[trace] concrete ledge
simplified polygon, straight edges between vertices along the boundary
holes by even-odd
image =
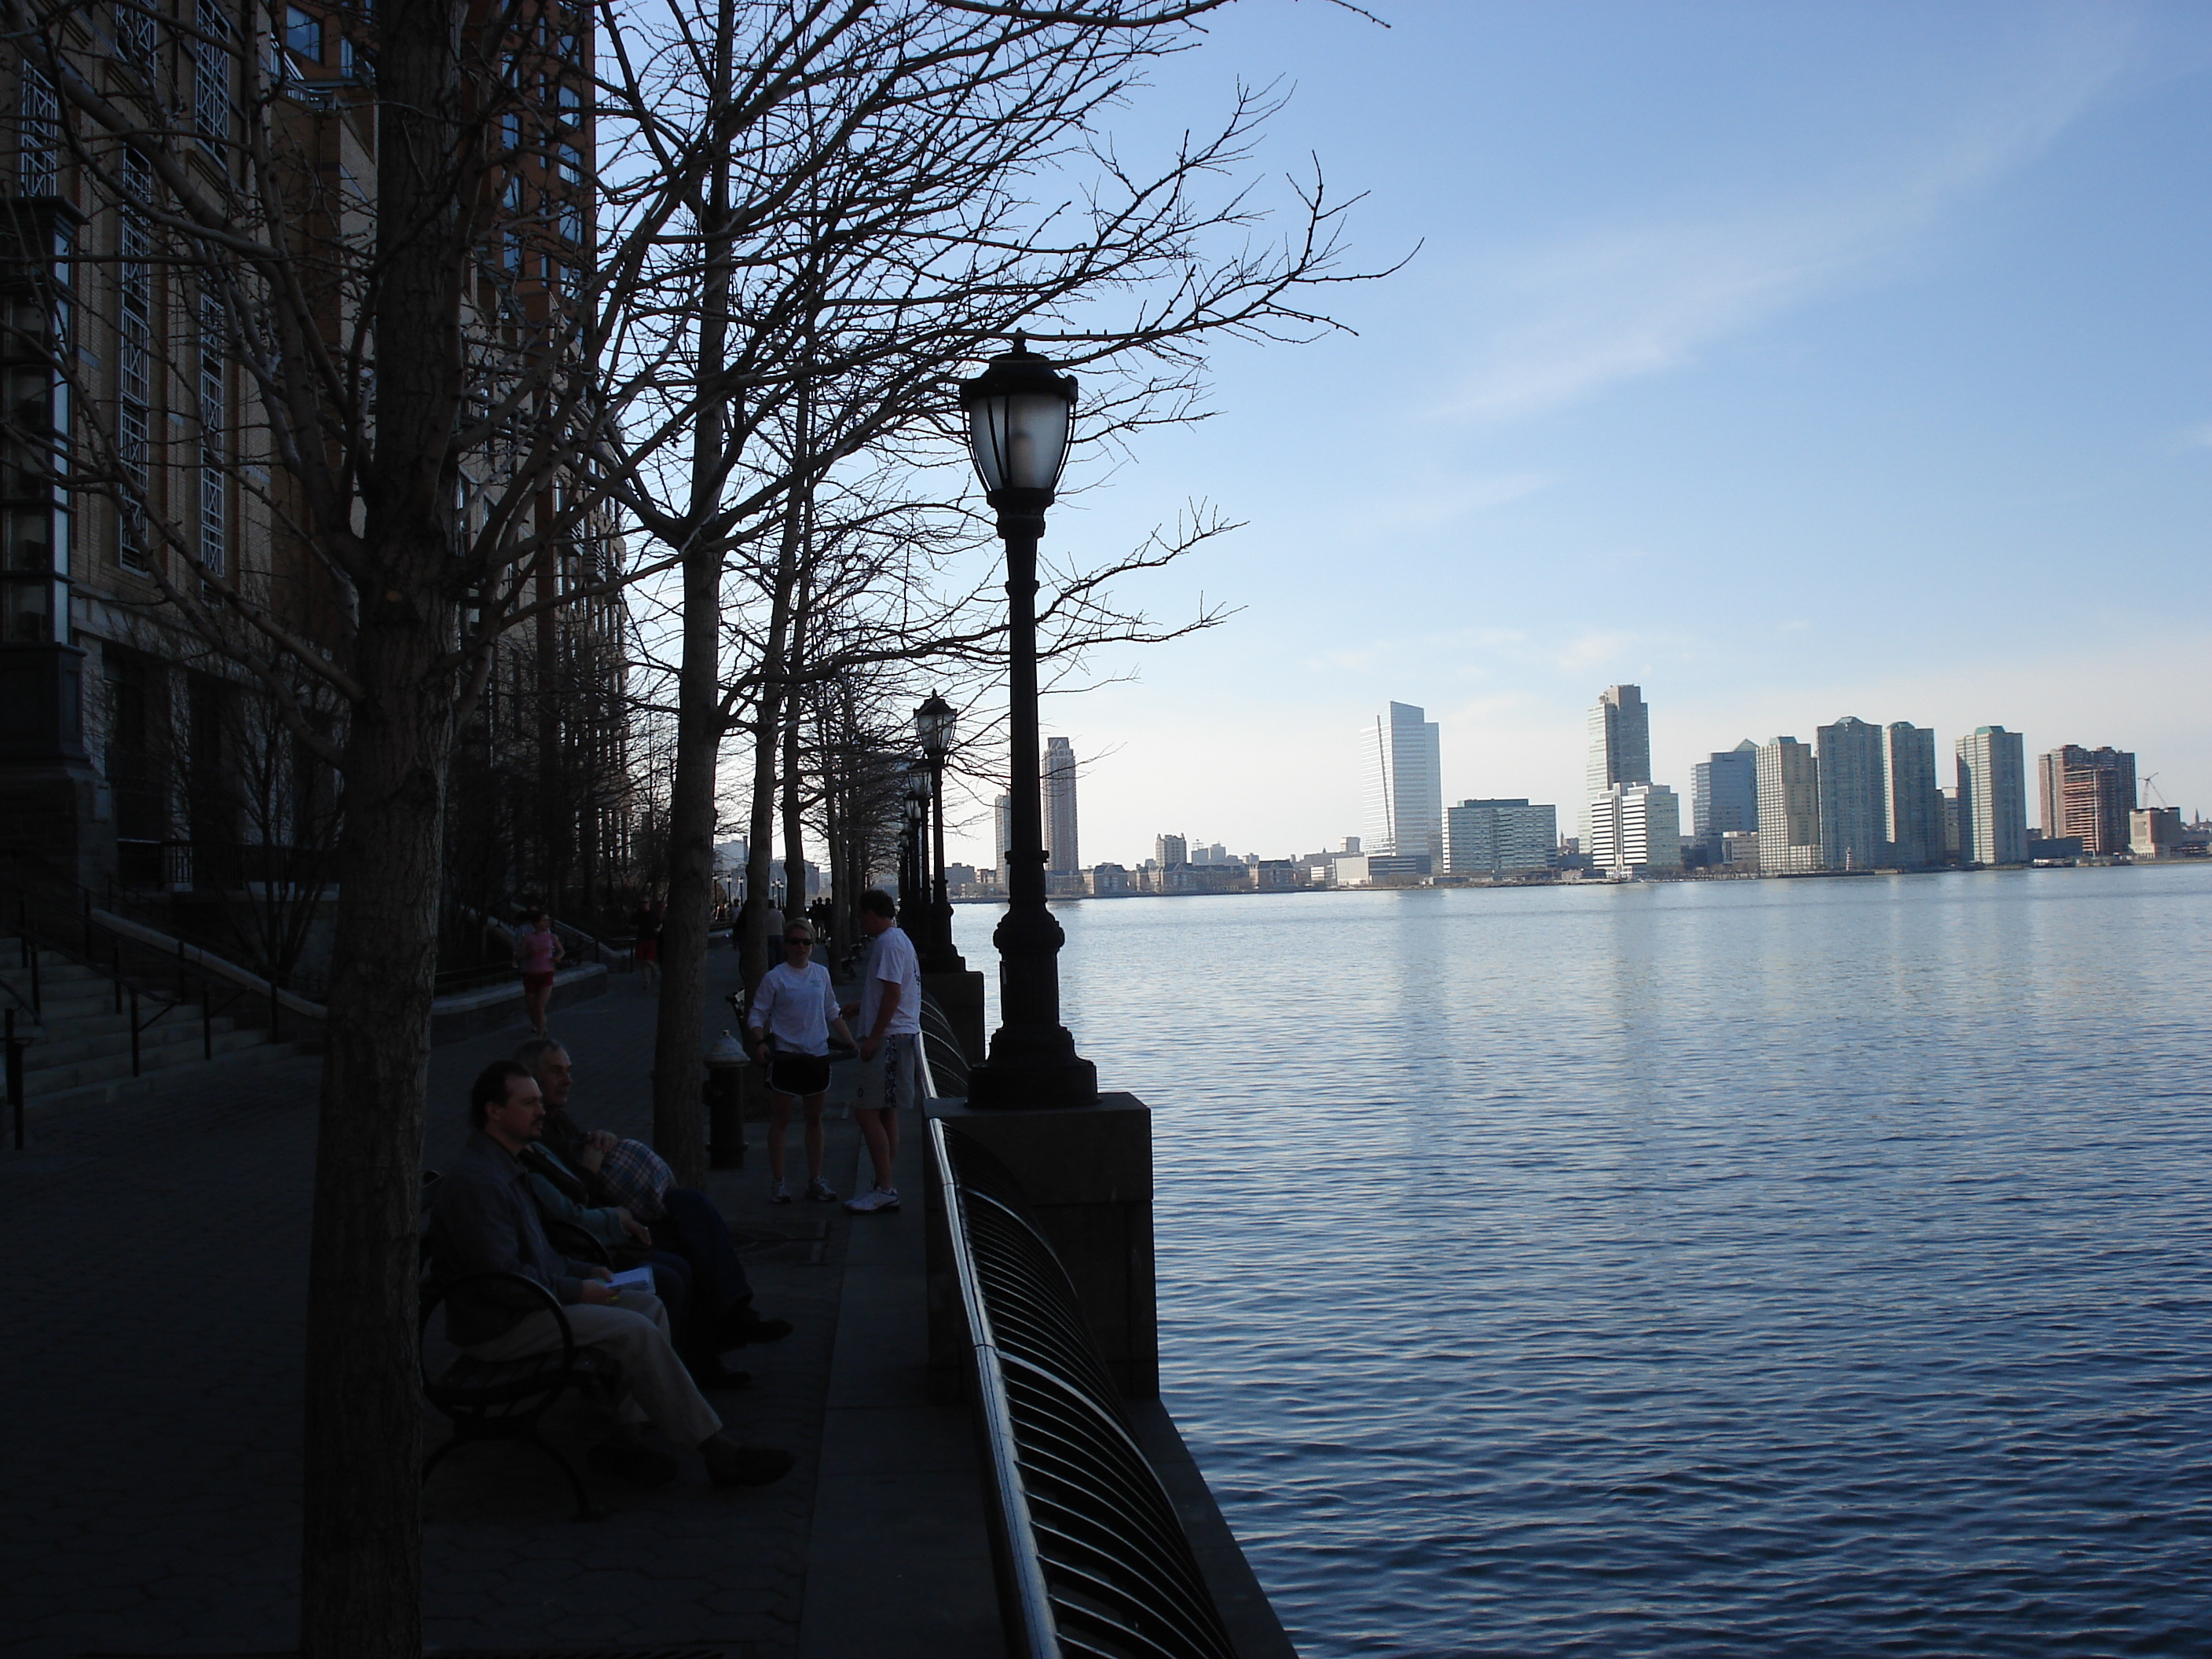
[[[1172,1501],[1240,1659],[1297,1659],[1297,1653],[1165,1407],[1156,1398],[1125,1401],[1133,1435]]]
[[[440,998],[434,1002],[431,1020],[431,1041],[434,1046],[501,1029],[523,1018],[523,988],[519,981]],[[608,969],[603,963],[590,963],[557,972],[549,1000],[549,1012],[605,994],[609,988]]]

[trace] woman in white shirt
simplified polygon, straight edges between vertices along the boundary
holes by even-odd
[[[765,975],[749,1007],[748,1023],[756,1059],[769,1068],[770,1115],[767,1143],[774,1203],[793,1201],[785,1179],[784,1137],[793,1100],[804,1100],[805,1144],[809,1175],[806,1197],[814,1201],[836,1201],[838,1195],[823,1180],[823,1113],[830,1076],[829,1037],[833,1030],[841,1042],[850,1048],[853,1041],[842,1017],[827,968],[809,959],[814,942],[811,924],[794,919],[781,930],[785,959]]]

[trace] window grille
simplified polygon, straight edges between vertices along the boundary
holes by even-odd
[[[230,61],[228,43],[230,33],[229,22],[214,0],[198,0],[197,23],[204,38],[195,43],[193,83],[195,132],[204,147],[216,154],[228,136],[230,121]]]
[[[580,185],[584,181],[582,153],[577,146],[564,143],[558,147],[558,162],[560,176],[568,183]]]
[[[156,46],[155,21],[150,11],[133,0],[115,0],[115,37],[119,52],[143,70],[151,70]]]
[[[148,568],[143,502],[150,481],[149,454],[152,317],[152,237],[144,207],[150,203],[153,182],[150,168],[139,153],[126,150],[122,165],[123,202],[118,243],[118,448],[126,489],[118,499],[118,560],[126,568],[141,571]]]
[[[20,77],[20,191],[26,197],[50,197],[56,193],[59,143],[59,106],[53,86],[41,72],[26,62],[21,67]]]
[[[211,295],[203,298],[200,321],[198,392],[202,449],[199,524],[199,555],[204,577],[216,579],[227,576],[228,525],[228,483],[222,442],[227,406],[227,365],[222,302]]]

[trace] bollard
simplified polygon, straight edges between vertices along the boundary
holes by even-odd
[[[708,1109],[711,1169],[744,1168],[744,1146],[741,1104],[744,1074],[749,1061],[739,1040],[726,1028],[718,1040],[708,1047],[704,1059],[708,1075],[702,1085],[702,1097]]]

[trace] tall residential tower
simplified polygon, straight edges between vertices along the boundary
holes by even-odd
[[[1957,791],[1961,863],[1988,866],[2024,864],[2027,860],[2027,791],[2023,737],[1996,726],[1978,727],[1972,735],[1956,740]]]
[[[1821,860],[1826,868],[1834,871],[1871,870],[1888,863],[1881,729],[1848,714],[1816,730]]]
[[[1048,854],[1047,874],[1069,876],[1080,873],[1078,830],[1076,761],[1068,738],[1055,736],[1048,738],[1043,763],[1042,812]]]
[[[1424,708],[1391,702],[1386,717],[1377,717],[1371,739],[1371,764],[1379,791],[1377,821],[1387,846],[1381,849],[1397,855],[1428,858],[1430,874],[1443,870],[1444,852],[1444,823],[1441,775],[1439,726],[1425,720]]]

